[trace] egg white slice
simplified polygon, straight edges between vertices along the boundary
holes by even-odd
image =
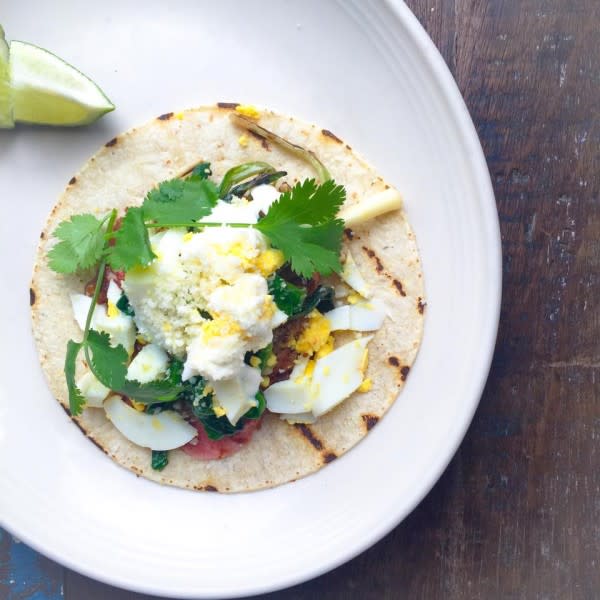
[[[90,325],[92,329],[104,332],[109,334],[112,346],[122,345],[130,355],[134,347],[136,334],[135,325],[133,319],[119,311],[113,316],[108,316],[105,305],[101,305],[97,304],[94,309]],[[71,301],[74,317],[82,331],[84,330],[88,312],[93,299],[83,294],[71,294]]]
[[[112,303],[116,307],[117,302],[120,300],[122,293],[121,288],[114,282],[116,281],[111,280],[107,289],[107,298],[108,302]]]
[[[310,392],[312,403],[311,411],[316,418],[334,408],[357,389],[363,381],[363,367],[367,350],[367,345],[373,336],[367,336],[360,339],[352,341],[338,348],[324,357],[316,361]]]
[[[295,362],[295,364],[290,374],[289,379],[294,380],[303,376],[304,376],[309,360],[306,356],[300,356]]]
[[[148,344],[142,348],[138,354],[133,359],[129,365],[127,372],[127,379],[131,380],[135,380],[141,383],[147,383],[155,380],[165,373],[168,365],[168,356],[166,352],[156,344]]]
[[[375,300],[368,302],[362,302],[352,305],[344,305],[336,308],[328,312],[324,315],[328,320],[332,331],[342,330],[363,331],[374,331],[379,329],[385,319],[386,315],[385,309],[383,305]]]
[[[309,392],[310,377],[304,376],[309,360],[305,357],[301,357],[296,363],[290,375],[289,379],[279,382],[274,383],[264,390],[264,394],[267,408],[272,412],[277,413],[283,413],[296,414],[305,413],[309,408],[310,399]]]
[[[262,377],[260,370],[244,364],[238,376],[220,380],[211,381],[210,383],[213,387],[217,404],[223,408],[228,419],[235,426],[239,419],[249,410],[257,405],[255,396],[258,391]]]
[[[324,314],[325,318],[329,321],[330,329],[332,331],[342,331],[351,329],[350,322],[350,305],[342,305]]]
[[[88,296],[83,294],[71,294],[70,298],[74,317],[82,332],[85,328],[87,316],[92,299]],[[96,305],[94,309],[91,321],[91,327],[94,328],[97,323],[99,316],[101,316],[104,311],[105,314],[105,307],[101,305]]]
[[[144,268],[135,268],[128,271],[124,283],[124,287],[129,300],[132,305],[139,305],[144,297],[148,295],[151,289],[156,285],[157,271],[157,266],[160,261],[155,259],[152,264]]]
[[[272,412],[294,414],[306,413],[310,407],[310,402],[309,387],[305,381],[298,382],[291,378],[288,380],[278,382],[268,387],[264,392],[267,408]]]
[[[80,390],[86,401],[85,406],[90,407],[100,408],[103,406],[103,402],[110,392],[110,389],[103,385],[94,375],[91,371],[87,371],[77,382],[77,386]]]
[[[107,417],[121,433],[125,437],[136,445],[156,450],[170,450],[183,446],[197,435],[196,429],[187,423],[177,412],[168,410],[153,415],[137,411],[125,403],[120,396],[112,395],[104,403],[104,407]]]
[[[364,279],[357,266],[350,251],[348,249],[346,256],[340,275],[343,280],[359,294],[365,298],[370,298],[372,295],[372,291]]]
[[[120,311],[112,316],[108,316],[105,309],[98,314],[94,328],[109,334],[112,346],[122,345],[130,356],[133,351],[136,337],[136,331],[133,319]]]

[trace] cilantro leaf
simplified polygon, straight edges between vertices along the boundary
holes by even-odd
[[[87,346],[91,352],[90,363],[90,368],[99,381],[112,390],[116,392],[122,388],[125,383],[125,379],[127,371],[128,354],[124,347],[120,345],[113,347],[110,344],[110,339],[108,334],[90,329],[88,333],[87,342]]]
[[[135,266],[142,265],[148,265],[155,257],[150,244],[148,231],[144,224],[144,216],[141,208],[137,207],[135,208],[129,208],[122,220],[120,227],[115,231],[114,238],[115,244],[108,247],[108,254],[107,259],[112,269],[116,271],[121,270],[128,270]]]
[[[290,283],[276,273],[268,282],[268,287],[269,293],[273,298],[278,308],[289,316],[291,316],[302,310],[303,304],[306,297],[306,291],[300,287]]]
[[[339,256],[341,247],[344,224],[342,220],[334,218],[345,199],[345,189],[330,180],[319,186],[312,180],[306,180],[302,183],[296,184],[292,190],[283,194],[271,206],[265,217],[258,222],[255,227],[270,239],[273,246],[281,250],[295,272],[304,277],[311,277],[315,271],[325,275],[341,271],[341,266]]]
[[[71,244],[65,241],[61,241],[54,246],[48,253],[49,265],[52,270],[58,273],[69,274],[74,273],[79,269],[78,258]]]
[[[92,267],[101,259],[104,246],[104,235],[103,228],[104,222],[89,214],[73,215],[70,220],[61,222],[54,232],[54,236],[61,240],[48,253],[50,268],[60,273],[72,273]]]
[[[150,191],[146,197],[142,206],[144,218],[152,220],[161,225],[173,225],[178,223],[195,221],[206,215],[210,214],[218,199],[218,192],[215,184],[199,175],[193,175],[185,180],[175,179],[162,182],[157,188]]]
[[[64,369],[68,390],[69,404],[69,408],[72,415],[76,416],[80,414],[85,404],[85,399],[82,394],[75,381],[76,361],[77,356],[83,344],[69,340],[67,344],[67,348]]]
[[[168,451],[162,451],[152,450],[151,461],[151,466],[153,470],[162,471],[166,467],[169,461],[168,458]]]
[[[318,186],[313,179],[308,179],[298,183],[289,191],[281,195],[279,199],[275,201],[261,223],[270,228],[275,228],[290,222],[307,225],[316,225],[325,223],[334,219],[345,199],[345,190],[343,186],[335,184],[334,180],[329,180]]]
[[[342,270],[339,256],[344,226],[342,221],[337,219],[328,223],[315,226],[304,226],[291,222],[279,224],[276,229],[269,229],[261,226],[262,220],[255,226],[269,238],[273,246],[280,249],[291,265],[293,271],[305,278],[310,278],[315,271],[325,275]]]

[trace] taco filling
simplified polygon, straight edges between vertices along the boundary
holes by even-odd
[[[369,395],[375,382],[368,371],[370,342],[394,315],[387,295],[378,293],[355,259],[356,248],[343,242],[354,239],[353,231],[402,208],[401,196],[389,186],[348,205],[345,182],[334,180],[318,153],[288,141],[238,111],[233,129],[244,128],[277,145],[284,156],[292,151],[313,173],[308,177],[290,171],[290,163],[265,162],[263,156],[231,166],[217,178],[208,159],[186,168],[181,174],[159,182],[138,200],[116,208],[71,214],[56,225],[46,252],[47,264],[56,277],[78,278],[80,289],[70,287],[69,302],[80,333],[67,341],[64,370],[70,415],[77,417],[98,411],[130,444],[152,451],[146,456],[152,470],[163,471],[169,464],[172,450],[203,461],[220,461],[250,446],[266,415],[304,431],[357,394]]]

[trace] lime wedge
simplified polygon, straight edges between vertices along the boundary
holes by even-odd
[[[11,96],[10,81],[9,58],[9,49],[5,40],[3,28],[0,25],[0,128],[7,128],[15,126],[12,116]]]
[[[85,75],[55,55],[39,47],[21,41],[10,41],[10,69],[14,120],[28,123],[69,126],[83,125],[93,122],[107,112],[114,110],[114,106],[98,86]]]

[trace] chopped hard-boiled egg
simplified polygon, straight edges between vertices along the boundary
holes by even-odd
[[[273,384],[265,390],[264,394],[267,407],[271,412],[280,413],[298,414],[307,412],[310,407],[310,396],[308,387],[304,381],[297,382],[296,380],[290,379]]]
[[[393,188],[389,188],[342,210],[339,214],[339,218],[344,220],[346,227],[353,227],[383,214],[402,208],[403,204],[402,198],[399,192]]]
[[[367,360],[367,345],[373,336],[369,336],[348,343],[313,362],[300,362],[294,369],[288,380],[276,383],[266,389],[264,393],[268,409],[272,412],[281,413],[288,422],[309,422],[332,409],[360,387],[363,383]],[[309,367],[313,363],[314,367],[311,374]]]
[[[293,346],[299,353],[309,355],[319,351],[322,346],[326,344],[330,334],[330,328],[328,320],[317,310],[313,310],[308,317],[308,322],[298,338],[292,342]]]
[[[279,250],[270,248],[264,251],[257,257],[256,264],[261,274],[266,277],[270,276],[272,274],[283,265],[285,261],[283,253]]]
[[[105,386],[95,377],[91,371],[87,371],[77,382],[77,386],[80,390],[86,401],[86,407],[102,407],[104,401],[110,392],[110,389]]]
[[[307,405],[310,401],[307,383],[310,383],[310,376],[314,367],[314,361],[310,361],[305,357],[301,357],[296,363],[290,375],[288,380],[277,382],[267,388],[264,392],[265,399],[267,407],[271,412],[297,414],[308,411]]]
[[[108,316],[115,316],[120,312],[116,305],[121,298],[122,292],[118,285],[112,279],[108,286],[106,296],[107,294],[107,313],[114,313]]]
[[[256,223],[259,217],[260,213],[266,214],[272,203],[279,198],[280,193],[274,186],[265,184],[256,187],[251,191],[252,201],[250,202],[244,198],[239,198],[234,196],[230,202],[219,200],[209,215],[200,219],[200,221],[213,222],[217,221],[224,224],[231,223]]]
[[[72,294],[70,297],[74,317],[82,332],[85,328],[87,316],[92,300],[89,296],[82,294]],[[94,325],[106,310],[102,305],[95,305],[91,321],[91,327],[94,328]]]
[[[373,383],[371,379],[369,378],[365,378],[357,389],[358,392],[364,393],[369,391],[372,389]]]
[[[183,446],[197,435],[196,429],[187,423],[179,413],[169,410],[154,414],[139,412],[125,403],[120,396],[112,395],[104,403],[104,408],[109,419],[118,430],[128,439],[137,445],[155,450],[170,450]]]
[[[342,305],[324,314],[329,322],[330,328],[331,331],[342,330],[342,331],[351,329],[350,320],[350,309],[353,307],[349,305]]]
[[[214,390],[214,405],[221,408],[224,412],[231,424],[235,425],[240,418],[249,410],[257,405],[256,394],[258,392],[262,377],[260,370],[244,364],[236,377],[212,381],[211,384]]]
[[[127,378],[130,380],[135,380],[141,383],[147,383],[155,380],[165,373],[168,365],[168,356],[166,352],[156,344],[148,344],[142,348],[138,354],[133,359],[129,365],[127,372]]]
[[[324,314],[324,316],[329,322],[331,331],[347,330],[358,331],[374,331],[380,328],[386,316],[384,308],[379,302],[374,300],[369,302],[359,302],[355,304],[340,306]]]
[[[136,326],[145,339],[162,347],[169,353],[185,360],[183,380],[199,375],[211,381],[232,378],[238,373],[246,353],[264,348],[272,341],[273,329],[287,320],[287,315],[277,308],[268,290],[267,273],[281,262],[280,252],[270,248],[267,239],[254,228],[236,228],[224,226],[207,228],[188,237],[189,233],[179,228],[151,235],[149,239],[158,257],[146,269],[129,269],[124,281],[124,288],[135,314]],[[234,208],[231,216],[233,221],[244,222],[239,211],[256,203],[239,199],[239,208]],[[222,221],[215,211],[220,210],[219,203],[209,218]],[[230,210],[236,199],[230,204],[223,202],[223,210]],[[271,202],[275,195],[267,190],[267,201]],[[256,222],[257,214],[248,216],[248,222]]]
[[[261,113],[255,106],[251,105],[238,105],[235,109],[236,112],[249,118],[254,119],[258,119]]]
[[[372,335],[348,343],[335,350],[330,354],[317,361],[312,378],[311,393],[313,400],[310,410],[314,416],[318,417],[332,409],[340,403],[359,387],[363,380],[363,366],[368,342],[372,339]]]
[[[109,334],[111,345],[122,345],[129,354],[133,352],[136,336],[136,331],[133,319],[117,309],[117,314],[111,313],[115,316],[110,316],[107,311],[107,305],[95,305],[91,321],[91,328],[98,331],[104,332]],[[90,305],[92,301],[90,297],[83,294],[71,294],[71,301],[75,319],[82,330],[84,329]],[[112,303],[109,297],[108,302],[116,307],[116,302]],[[112,282],[110,283],[119,290],[117,285]]]
[[[278,199],[281,194],[273,185],[263,184],[253,188],[250,194],[251,194],[253,203],[257,203],[261,210],[266,213],[271,204]]]
[[[108,299],[107,306],[107,316],[110,317],[115,317],[119,315],[119,310],[116,305],[109,300]]]
[[[333,351],[335,344],[335,339],[333,335],[329,335],[326,341],[318,350],[315,355],[316,359],[321,358],[327,355]]]
[[[346,256],[340,275],[345,282],[359,294],[365,298],[370,298],[372,294],[371,289],[365,281],[357,266],[355,261],[350,251],[348,249]]]

